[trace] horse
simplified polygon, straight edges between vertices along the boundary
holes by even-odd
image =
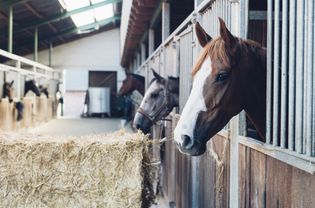
[[[10,103],[14,102],[13,101],[14,91],[13,86],[14,80],[9,83],[10,82],[5,82],[3,86],[3,98],[8,98]],[[18,114],[17,115],[17,121],[19,121],[23,119],[24,104],[23,103],[19,101],[20,102],[15,102],[14,105],[17,110]]]
[[[39,88],[40,93],[43,94],[41,93],[45,94],[45,95],[48,100],[49,96],[48,87],[44,87],[43,85],[39,85],[38,90]]]
[[[40,90],[37,86],[35,80],[27,80],[29,81],[25,81],[24,94],[24,96],[30,91],[34,92],[37,97],[39,97],[41,95],[41,91]]]
[[[251,120],[263,142],[265,138],[266,108],[266,49],[256,42],[251,40],[246,40],[233,36],[226,26],[223,20],[219,17],[220,27],[220,36],[214,39],[212,39],[197,22],[195,26],[198,40],[203,49],[192,71],[193,81],[193,86],[189,97],[185,105],[180,118],[174,131],[174,138],[180,151],[185,154],[193,156],[202,155],[206,150],[206,143],[228,123],[231,118],[243,110]]]
[[[119,88],[118,96],[122,96],[130,94],[135,90],[137,90],[142,96],[144,95],[145,83],[145,78],[142,76],[135,74],[130,73],[126,73],[126,77],[123,81],[123,83],[120,89]]]
[[[178,107],[179,103],[179,79],[174,77],[163,78],[163,77],[153,70],[152,70],[154,78],[151,82],[149,87],[145,94],[143,99],[138,109],[134,119],[134,128],[142,130],[146,135],[150,130],[151,126],[158,121],[165,117],[171,112],[174,107]]]

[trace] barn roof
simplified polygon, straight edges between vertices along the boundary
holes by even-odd
[[[126,33],[123,38],[124,38],[123,42],[124,44],[122,50],[121,60],[121,64],[123,67],[127,67],[129,63],[131,56],[133,55],[137,45],[139,44],[143,35],[150,25],[150,21],[154,15],[155,11],[157,11],[157,8],[161,0],[133,0],[130,13],[128,22],[126,23],[127,25]]]
[[[120,23],[121,7],[122,0],[89,0],[89,5],[70,11],[65,9],[58,0],[0,0],[0,32],[0,48],[6,50],[8,49],[8,38],[10,11],[10,7],[12,7],[13,17],[13,54],[23,55],[35,52],[34,51],[34,39],[35,29],[37,26],[38,34],[38,49],[41,50],[49,48],[51,42],[54,46],[69,42],[80,38],[85,37],[118,27]],[[112,4],[114,16],[98,21],[96,20],[90,24],[79,27],[75,25],[71,17],[71,15],[97,8],[105,5]],[[61,2],[66,0],[60,0]]]

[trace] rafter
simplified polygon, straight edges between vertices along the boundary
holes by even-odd
[[[60,13],[62,14],[57,14],[52,16],[31,22],[21,26],[15,29],[15,32],[19,32],[32,27],[39,26],[53,22],[59,21],[63,19],[67,18],[75,14],[76,14],[92,9],[109,4],[122,2],[122,0],[106,0],[95,4],[84,7],[74,10],[66,12]]]
[[[29,1],[31,0],[2,0],[4,1],[0,1],[0,9],[8,9],[8,8],[17,4],[24,3]]]
[[[100,21],[79,27],[72,27],[59,32],[53,34],[45,37],[40,38],[39,41],[40,42],[50,40],[48,41],[53,40],[58,38],[62,38],[62,36],[68,35],[70,34],[77,33],[80,31],[88,30],[89,29],[94,28],[97,26],[102,27],[118,20],[120,20],[120,16],[116,16]],[[30,46],[30,42],[31,41],[27,40],[22,43],[18,44],[22,47],[25,47]]]

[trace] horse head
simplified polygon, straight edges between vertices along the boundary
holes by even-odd
[[[123,96],[131,93],[135,90],[139,91],[143,96],[144,94],[144,92],[145,78],[139,75],[130,73],[126,73],[126,77],[123,81],[123,83],[120,89],[119,90],[118,94],[119,96]]]
[[[264,136],[265,90],[266,54],[265,49],[261,47],[258,43],[248,40],[243,40],[232,35],[226,26],[223,20],[219,18],[220,24],[220,36],[214,39],[211,38],[197,22],[196,29],[197,37],[203,49],[192,72],[193,78],[193,86],[189,97],[182,112],[180,119],[174,131],[174,137],[181,152],[186,154],[195,156],[203,154],[206,150],[206,145],[207,141],[223,128],[229,121],[234,116],[244,109],[252,120],[261,136]]]
[[[29,92],[27,91],[31,91],[35,93],[37,97],[38,96],[39,97],[41,93],[39,89],[36,84],[35,80],[28,80],[30,81],[25,81],[24,96]]]
[[[40,91],[40,93],[44,93],[47,98],[49,98],[49,96],[48,87],[44,87],[43,85],[39,85],[39,87],[38,87]]]
[[[178,106],[179,101],[179,79],[172,77],[164,78],[157,73],[153,70],[152,70],[154,77],[150,84],[138,109],[134,119],[134,126],[138,129],[142,130],[144,133],[148,133],[152,125],[156,122],[169,114],[174,107]]]
[[[8,98],[10,103],[11,102],[13,101],[14,91],[13,86],[14,80],[10,82],[5,82],[3,86],[3,98],[9,97]]]

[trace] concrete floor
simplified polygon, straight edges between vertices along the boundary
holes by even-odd
[[[121,129],[121,119],[104,118],[106,119],[94,118],[63,118],[61,119],[56,119],[52,120],[33,129],[28,130],[30,133],[41,134],[51,135],[64,136],[74,136],[90,134],[105,133],[109,133]]]

